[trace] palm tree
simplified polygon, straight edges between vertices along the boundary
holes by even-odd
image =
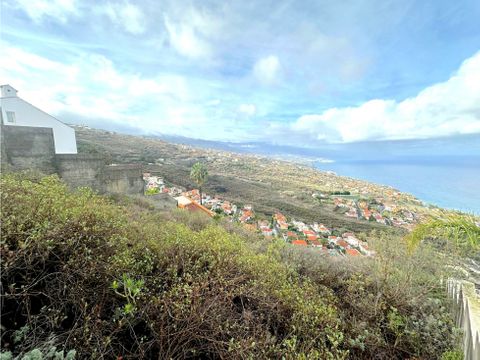
[[[431,218],[429,221],[419,224],[411,233],[406,236],[407,243],[412,251],[421,241],[428,238],[441,240],[442,239],[446,240],[448,245],[453,245],[453,248],[469,252],[474,252],[480,250],[480,224],[478,220],[475,216],[455,213],[444,213]]]
[[[205,165],[199,162],[196,162],[192,167],[190,175],[190,178],[198,185],[200,194],[200,203],[202,206],[202,186],[204,185],[208,178],[208,173],[207,169]]]

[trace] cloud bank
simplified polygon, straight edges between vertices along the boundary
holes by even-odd
[[[19,90],[20,96],[67,122],[86,122],[93,126],[111,125],[110,129],[136,129],[136,133],[165,133],[215,140],[238,141],[259,141],[311,146],[324,142],[351,142],[371,140],[427,138],[480,132],[480,103],[479,54],[480,32],[478,26],[480,1],[468,0],[460,7],[449,0],[401,1],[366,0],[359,3],[307,0],[300,4],[286,0],[231,1],[149,0],[81,0],[3,0],[2,5],[2,56],[0,60],[0,83],[9,83]]]
[[[464,134],[480,133],[480,52],[463,62],[458,71],[450,77],[447,81],[427,87],[416,96],[399,102],[392,100],[374,99],[355,107],[331,108],[319,114],[310,114],[299,117],[291,126],[292,130],[305,135],[314,140],[325,140],[331,142],[352,142],[366,140],[414,139]]]

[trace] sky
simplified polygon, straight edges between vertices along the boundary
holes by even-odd
[[[165,134],[224,141],[260,141],[287,145],[306,146],[327,143],[347,143],[370,140],[423,139],[480,133],[480,0],[422,0],[303,1],[263,0],[200,1],[56,0],[1,0],[1,33],[0,84],[8,83],[19,91],[19,96],[64,121],[137,134]]]

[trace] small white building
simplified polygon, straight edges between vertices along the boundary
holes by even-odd
[[[9,85],[1,85],[0,112],[1,123],[6,126],[22,126],[35,127],[52,128],[55,147],[55,153],[60,154],[77,154],[76,138],[74,129],[22,99],[17,96],[17,90]]]

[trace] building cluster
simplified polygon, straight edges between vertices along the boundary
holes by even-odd
[[[345,216],[356,219],[378,222],[379,223],[392,226],[401,227],[411,230],[419,221],[419,215],[412,210],[400,207],[396,204],[379,199],[358,199],[349,196],[345,197],[339,197],[337,196],[332,198],[333,203],[337,211],[343,211]]]
[[[160,193],[164,193],[168,194],[173,197],[179,196],[185,191],[182,188],[174,186],[167,186],[164,182],[163,178],[159,176],[153,175],[150,173],[143,173],[143,179],[145,183],[145,193],[151,195]]]
[[[323,224],[314,223],[308,224],[294,219],[288,220],[287,217],[279,212],[273,215],[270,225],[273,235],[283,238],[285,241],[297,246],[310,246],[330,255],[339,256],[358,256],[362,255],[371,257],[374,253],[369,248],[367,242],[360,240],[353,232],[346,232],[342,234],[338,234],[334,229],[329,228]],[[261,225],[266,225],[264,220]]]
[[[230,221],[240,223],[253,231],[257,231],[267,238],[279,238],[295,246],[314,248],[328,255],[337,256],[371,256],[375,253],[370,250],[367,243],[358,239],[354,233],[348,232],[341,234],[323,224],[315,223],[309,224],[293,219],[288,219],[284,214],[277,212],[270,218],[259,218],[255,213],[252,205],[246,205],[240,206],[224,199],[201,192],[197,189],[186,191],[178,187],[166,185],[161,177],[146,173],[144,177],[146,194],[166,193],[175,198],[178,207],[191,211],[201,211],[212,217],[216,215],[228,217]]]

